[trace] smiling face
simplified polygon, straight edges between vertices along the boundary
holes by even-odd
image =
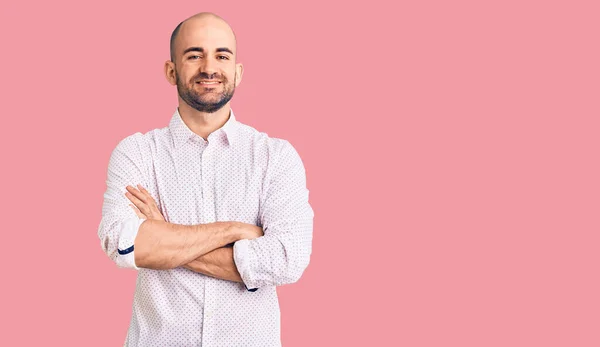
[[[236,64],[236,46],[235,37],[229,25],[219,18],[211,16],[199,16],[188,19],[181,25],[174,41],[172,59],[166,63],[166,72],[169,82],[177,86],[178,94],[183,101],[193,108],[201,112],[212,113],[217,111],[230,102],[234,94],[235,88],[240,82],[243,69],[241,64]]]

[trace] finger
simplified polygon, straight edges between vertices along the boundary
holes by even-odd
[[[139,218],[146,218],[146,216],[142,213],[139,211],[139,209],[132,204],[129,204],[130,208],[131,206],[132,208],[136,214]]]
[[[146,195],[136,189],[135,187],[128,185],[126,188],[129,193],[130,193],[139,199],[140,201],[145,202],[146,202]]]
[[[140,202],[144,203],[140,200],[134,195],[129,192],[125,192],[125,196],[133,203]]]
[[[140,184],[137,184],[137,188],[142,192],[146,194],[150,195],[146,189]]]
[[[141,193],[142,193],[145,195],[147,199],[144,201],[147,203],[156,205],[156,203],[153,197],[152,196],[142,185],[138,184],[137,186]]]
[[[155,212],[159,212],[159,209],[156,202],[150,193],[142,186],[138,184],[139,185],[137,185],[140,190],[145,196],[146,197],[144,201],[149,207],[149,208]]]
[[[144,202],[145,206],[141,208],[144,214],[150,218],[156,217],[160,216],[164,221],[164,218],[154,199],[151,195],[141,184],[137,184],[137,188],[138,188],[141,195],[144,197],[139,199]],[[127,189],[130,191],[136,190],[132,186],[131,189]]]
[[[128,199],[143,213],[146,214],[150,211],[148,211],[148,206],[142,201],[132,194],[128,192],[125,193],[125,194]]]

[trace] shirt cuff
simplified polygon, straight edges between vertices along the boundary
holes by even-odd
[[[254,292],[259,288],[248,288],[248,284],[253,287],[253,284],[250,275],[249,246],[249,239],[243,239],[235,242],[233,247],[233,251],[234,261],[242,279],[247,290],[251,292]]]
[[[119,267],[126,268],[131,268],[137,270],[139,270],[135,263],[134,242],[140,226],[147,218],[139,218],[135,217],[124,220],[121,225],[120,235],[117,250],[118,251],[116,262]]]

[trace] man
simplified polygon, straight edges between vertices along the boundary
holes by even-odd
[[[117,145],[110,157],[101,221],[98,232],[103,250],[118,266],[138,270],[132,315],[125,346],[280,346],[280,314],[276,286],[297,282],[310,261],[314,212],[308,201],[304,166],[296,150],[288,141],[270,137],[236,120],[229,104],[236,86],[242,81],[243,66],[236,61],[236,40],[233,31],[223,19],[211,13],[200,13],[185,20],[174,30],[171,39],[171,60],[164,63],[167,81],[177,86],[179,104],[167,127],[129,136]]]

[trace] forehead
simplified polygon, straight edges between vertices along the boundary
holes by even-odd
[[[227,24],[221,21],[213,19],[205,19],[201,20],[192,20],[184,23],[181,28],[176,41],[176,46],[178,51],[181,52],[190,47],[201,47],[209,51],[222,47],[226,47],[230,49],[235,53],[235,38],[232,30]]]

